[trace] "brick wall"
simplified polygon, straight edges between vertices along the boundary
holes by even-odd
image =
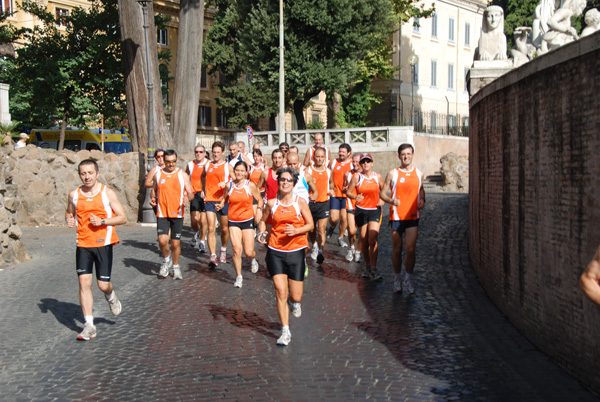
[[[600,69],[600,32],[540,57],[501,77],[477,93],[470,101],[470,181],[469,208],[471,260],[479,278],[491,298],[519,330],[569,372],[600,395],[600,309],[585,298],[578,288],[578,279],[600,243],[600,86],[597,74]]]

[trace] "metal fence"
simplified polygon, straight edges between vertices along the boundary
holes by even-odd
[[[468,137],[469,117],[461,115],[455,115],[439,113],[435,111],[423,112],[415,109],[414,127],[414,131],[424,133],[460,136],[464,136]]]

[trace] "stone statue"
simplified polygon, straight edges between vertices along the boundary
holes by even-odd
[[[566,0],[562,7],[556,11],[548,21],[549,32],[544,35],[540,50],[541,54],[578,39],[579,37],[575,28],[571,26],[571,17],[576,17],[581,15],[586,6],[587,2],[586,0]]]
[[[545,33],[549,32],[548,22],[556,10],[556,9],[560,7],[561,0],[541,0],[539,5],[536,7],[533,18],[532,34],[531,36],[533,45],[538,48],[540,47]]]
[[[487,7],[483,16],[483,31],[476,52],[475,60],[481,60],[485,61],[492,60],[507,60],[507,46],[506,37],[504,34],[504,14],[503,9],[499,6],[492,5]]]
[[[528,27],[519,27],[514,30],[515,47],[511,51],[511,55],[513,59],[514,67],[518,67],[528,62],[535,56],[536,48],[532,43],[531,38],[531,33],[532,29]]]
[[[600,12],[595,8],[594,8],[587,11],[585,15],[585,23],[588,25],[582,30],[581,37],[587,36],[599,30],[600,30]]]

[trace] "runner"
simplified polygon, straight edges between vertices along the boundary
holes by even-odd
[[[195,159],[189,162],[185,172],[190,176],[190,180],[194,191],[194,198],[190,204],[191,224],[192,230],[194,234],[190,242],[191,247],[197,247],[201,253],[206,253],[206,245],[204,240],[206,237],[208,229],[207,224],[206,210],[202,196],[202,174],[207,161],[205,147],[201,145],[197,145],[194,150]]]
[[[233,167],[239,161],[244,161],[251,166],[252,162],[252,161],[244,156],[239,150],[238,145],[238,143],[234,142],[229,145],[230,156],[229,154],[227,157],[227,162]]]
[[[355,217],[356,224],[359,231],[359,237],[360,241],[366,268],[362,277],[369,277],[376,280],[381,280],[382,278],[376,267],[378,252],[378,238],[382,216],[382,208],[383,202],[379,198],[379,194],[383,180],[380,174],[373,171],[373,160],[371,155],[367,153],[363,153],[360,157],[361,172],[353,176],[346,192],[347,197],[356,200]],[[356,187],[356,194],[354,191]]]
[[[254,200],[258,205],[258,209],[262,209],[263,205],[263,201],[257,188],[254,183],[247,179],[248,173],[248,167],[245,162],[239,161],[234,168],[234,180],[228,183],[225,188],[225,198],[215,207],[219,210],[223,208],[225,204],[229,204],[228,218],[229,232],[233,250],[233,264],[237,275],[234,286],[238,288],[242,287],[243,280],[242,273],[242,248],[247,258],[251,260],[251,269],[252,273],[256,273],[259,267],[254,249],[254,211],[252,207]]]
[[[262,151],[259,149],[255,149],[253,153],[254,164],[250,167],[250,171],[249,180],[257,186],[259,181],[262,174],[265,170],[265,166],[263,160]],[[262,217],[262,208],[258,208],[258,204],[254,199],[253,205],[255,220],[256,226]],[[264,202],[265,192],[265,185],[259,188],[261,197]]]
[[[292,314],[296,317],[301,317],[301,304],[303,293],[303,285],[305,266],[304,255],[308,244],[305,236],[314,226],[311,214],[307,204],[302,198],[293,195],[292,191],[298,180],[298,173],[288,167],[278,171],[279,190],[276,198],[268,201],[263,218],[259,223],[259,243],[268,244],[266,259],[267,268],[272,278],[276,292],[278,313],[282,327],[281,337],[277,341],[277,345],[288,345],[291,340],[291,333],[289,327],[289,315],[288,294],[292,307]]]
[[[346,203],[347,199],[343,190],[344,184],[344,179],[347,172],[351,170],[352,166],[352,150],[349,144],[344,143],[339,146],[338,158],[332,160],[329,165],[333,179],[335,195],[330,198],[330,217],[329,221],[330,225],[327,231],[327,239],[332,236],[338,221],[340,222],[339,230],[338,245],[342,247],[348,247],[348,243],[344,239],[344,235],[348,226],[348,222],[346,208]]]
[[[114,291],[111,280],[113,253],[113,245],[119,242],[114,226],[127,223],[127,219],[121,204],[113,190],[98,182],[99,171],[97,163],[89,158],[81,162],[78,167],[79,176],[83,185],[69,193],[65,216],[66,222],[69,228],[77,227],[76,267],[79,284],[79,298],[85,322],[83,330],[76,339],[87,341],[96,337],[97,333],[93,318],[93,309],[92,276],[94,265],[96,270],[97,285],[104,294],[113,315],[118,316],[122,310],[122,306]]]
[[[246,158],[251,162],[249,163],[254,164],[254,161],[253,154],[249,152],[246,152],[246,146],[244,141],[239,141],[237,142],[239,151],[242,156],[242,157]]]
[[[261,175],[257,187],[261,188],[264,186],[266,190],[266,197],[267,201],[276,198],[278,187],[277,176],[276,172],[283,167],[283,152],[279,149],[275,149],[272,153],[272,168],[266,169]]]
[[[308,167],[314,164],[314,153],[316,148],[320,147],[326,150],[326,158],[325,165],[327,165],[332,158],[329,150],[324,144],[323,138],[323,134],[317,133],[314,137],[314,141],[315,145],[310,147],[307,151],[304,158],[303,165]]]
[[[155,214],[156,214],[157,210],[156,203],[156,196],[154,188],[154,184],[153,180],[157,170],[165,167],[164,156],[165,148],[157,148],[154,153],[154,157],[156,164],[149,172],[145,180],[145,188],[151,188],[150,199],[150,204]]]
[[[360,242],[356,242],[356,234],[357,230],[355,220],[355,208],[356,200],[346,197],[346,208],[348,224],[348,238],[350,247],[346,255],[346,259],[350,262],[354,260],[356,263],[360,262]],[[342,190],[345,193],[353,176],[361,171],[360,164],[360,154],[354,154],[352,158],[352,169],[346,173]],[[355,187],[354,191],[354,195],[357,195]]]
[[[329,197],[334,194],[331,172],[325,164],[325,150],[322,148],[317,148],[314,153],[315,161],[314,165],[307,168],[308,173],[313,177],[318,193],[318,197],[312,202],[309,205],[312,216],[315,223],[315,227],[309,234],[309,239],[312,245],[311,258],[319,264],[323,263],[325,258],[323,252],[325,246],[326,236],[326,227],[329,216]]]
[[[154,188],[157,195],[157,230],[159,246],[164,259],[159,272],[159,278],[165,278],[169,275],[169,271],[172,266],[174,279],[183,279],[179,263],[179,259],[181,252],[180,242],[184,216],[184,208],[191,200],[193,189],[188,175],[177,166],[177,152],[171,149],[164,152],[165,168],[157,171],[154,178]]]
[[[224,263],[228,260],[226,258],[227,246],[229,240],[228,221],[227,217],[228,211],[228,207],[227,203],[222,209],[217,210],[215,206],[220,203],[225,194],[224,190],[227,183],[233,175],[233,168],[230,164],[223,160],[225,145],[218,141],[212,144],[212,152],[213,160],[207,163],[202,174],[202,180],[205,197],[205,207],[207,212],[208,234],[208,246],[210,254],[210,261],[209,265],[211,269],[215,269],[218,265],[219,261]],[[221,247],[219,260],[217,260],[216,251],[216,228],[215,223],[218,218],[221,228]]]
[[[414,294],[415,290],[411,280],[411,276],[414,270],[416,256],[415,249],[418,233],[418,227],[420,216],[420,210],[425,206],[425,194],[423,186],[423,175],[421,171],[412,165],[414,150],[413,145],[405,143],[400,145],[398,149],[398,156],[401,166],[390,171],[387,175],[380,193],[380,199],[390,204],[389,221],[393,246],[392,262],[395,275],[394,286],[394,292],[401,293],[403,286],[409,294]],[[404,262],[405,272],[404,281],[401,279],[402,261],[403,233],[405,237],[405,257]],[[387,194],[391,189],[391,197]]]

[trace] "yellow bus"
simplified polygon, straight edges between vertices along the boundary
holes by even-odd
[[[68,149],[73,151],[88,150],[102,150],[102,140],[104,140],[104,152],[120,154],[122,153],[131,152],[131,143],[128,135],[120,131],[112,130],[105,130],[101,134],[98,129],[90,130],[72,130],[66,129],[65,134],[64,149]],[[41,148],[52,149],[58,149],[60,130],[33,129],[27,142],[35,145]]]

